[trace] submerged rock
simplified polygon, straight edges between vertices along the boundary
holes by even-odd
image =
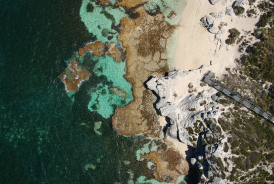
[[[98,131],[101,127],[102,123],[100,120],[99,122],[95,122],[94,125],[94,130],[98,135],[102,135],[103,134],[99,131]]]
[[[173,19],[177,14],[173,11],[172,10],[168,16],[169,19]]]
[[[95,170],[96,169],[96,165],[91,164],[87,164],[86,166],[85,164],[85,170],[89,170],[90,169]]]
[[[130,161],[123,161],[123,162],[125,165],[129,165],[130,163]]]
[[[128,95],[127,94],[125,91],[118,87],[113,87],[109,89],[109,90],[111,94],[115,94],[121,97],[126,99]]]

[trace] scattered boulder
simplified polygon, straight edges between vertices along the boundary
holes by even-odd
[[[219,0],[209,0],[209,2],[213,5],[221,1]]]
[[[226,31],[226,29],[222,29],[221,32],[223,35]]]
[[[218,33],[219,29],[218,28],[214,26],[214,27],[209,28],[208,30],[209,32],[214,34]]]
[[[233,8],[231,7],[227,7],[226,10],[226,15],[233,16],[234,15]]]
[[[217,13],[212,13],[214,12],[210,13],[210,15],[216,18],[222,18],[223,16],[223,12]]]
[[[245,0],[238,0],[233,3],[233,7],[239,6],[243,5],[244,1]]]
[[[213,24],[215,20],[213,16],[209,15],[206,16],[206,20],[208,24],[208,25],[212,25]]]
[[[208,27],[209,26],[207,20],[206,15],[204,18],[203,16],[200,20],[200,25],[203,27]]]

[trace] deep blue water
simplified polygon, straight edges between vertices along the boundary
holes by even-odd
[[[0,22],[0,144],[0,183],[29,183],[51,183],[55,184],[70,183],[112,183],[117,182],[126,183],[129,177],[127,172],[130,168],[135,174],[135,178],[141,175],[151,175],[146,166],[146,162],[136,162],[135,152],[145,141],[139,137],[133,137],[127,138],[116,134],[111,125],[111,119],[103,119],[99,114],[91,112],[87,109],[87,104],[90,99],[87,93],[91,85],[108,82],[104,77],[95,77],[83,83],[80,89],[76,94],[74,104],[64,91],[64,85],[57,76],[67,67],[64,61],[69,59],[73,53],[89,41],[95,40],[94,36],[88,32],[80,19],[79,12],[82,0],[16,0],[12,1],[0,0],[1,9]],[[102,121],[101,136],[97,135],[93,129],[95,121]],[[97,165],[95,170],[89,169],[85,171],[85,165],[90,164]],[[124,160],[128,160],[132,163],[127,166],[122,164]],[[88,55],[84,58],[88,62],[94,59]],[[137,140],[140,144],[133,143]],[[98,164],[97,158],[101,158]],[[90,65],[91,71],[94,66]]]

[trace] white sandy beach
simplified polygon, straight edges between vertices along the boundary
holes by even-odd
[[[236,27],[242,34],[244,30],[253,30],[255,26],[259,19],[259,15],[257,18],[243,18],[236,16],[232,22],[230,17],[224,13],[227,7],[235,1],[231,1],[225,2],[224,0],[214,5],[210,4],[208,0],[189,0],[187,6],[182,14],[181,19],[179,23],[180,26],[179,31],[179,39],[177,45],[174,63],[175,63],[175,68],[183,70],[183,71],[196,69],[203,65],[209,65],[211,60],[213,65],[211,70],[216,73],[221,74],[226,67],[231,67],[235,66],[234,62],[235,58],[239,58],[240,54],[236,45],[232,46],[228,52],[225,47],[220,49],[215,54],[215,50],[219,48],[219,45],[217,45],[217,41],[212,42],[212,38],[214,38],[214,34],[210,33],[203,27],[199,25],[200,19],[206,15],[208,15],[212,12],[217,13],[223,12],[224,17],[220,18],[217,21],[227,22],[227,26],[222,27],[227,30],[220,38],[224,41],[228,38],[229,32],[228,34],[228,30]],[[249,5],[244,5],[245,10],[249,9]]]

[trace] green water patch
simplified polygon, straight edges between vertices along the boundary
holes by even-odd
[[[99,40],[103,42],[103,43],[108,42],[115,42],[117,41],[117,37],[119,34],[118,25],[120,24],[120,20],[125,17],[129,17],[128,16],[125,11],[124,8],[117,6],[113,6],[116,2],[112,0],[109,6],[104,6],[104,7],[101,5],[89,0],[83,0],[82,5],[80,9],[80,13],[81,19],[84,23],[88,31],[93,34],[96,35],[98,41]]]
[[[126,73],[125,69],[126,67],[126,62],[116,62],[113,57],[107,55],[96,58],[91,53],[86,55],[83,57],[72,57],[75,61],[79,63],[78,65],[88,71],[92,74],[88,81],[91,80],[93,81],[88,90],[87,93],[90,97],[87,107],[88,110],[99,113],[103,118],[109,118],[113,113],[115,108],[129,104],[134,98],[132,91],[132,84],[125,79],[124,76]],[[74,101],[75,92],[70,92],[66,94]],[[70,60],[64,61],[68,64]]]
[[[186,6],[187,2],[187,0],[150,0],[150,1],[144,4],[145,10],[153,14],[156,13],[161,13],[165,16],[165,20],[171,24],[173,25],[177,24],[181,17],[181,15]],[[172,16],[172,12],[174,12],[173,16],[169,17],[171,14]]]
[[[92,111],[96,110],[100,114],[105,118],[109,118],[113,113],[115,107],[117,107],[129,104],[133,99],[132,88],[132,84],[127,81],[124,77],[125,73],[126,62],[117,62],[110,56],[106,55],[106,56],[98,58],[98,62],[94,68],[93,73],[98,76],[105,76],[108,80],[113,85],[111,86],[104,84],[98,84],[95,91],[91,93],[91,99],[88,106],[89,110]]]

